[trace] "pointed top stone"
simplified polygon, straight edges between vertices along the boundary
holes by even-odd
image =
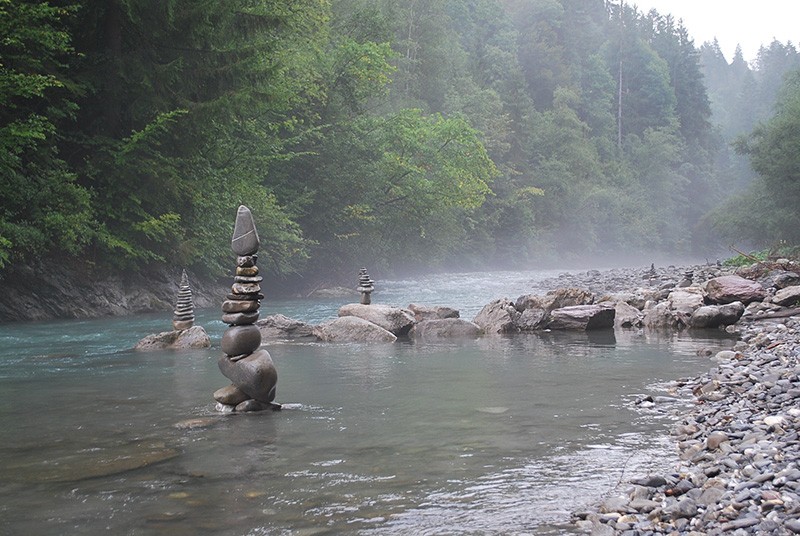
[[[238,209],[236,219],[231,245],[233,252],[240,256],[252,255],[256,253],[260,244],[259,239],[253,218],[249,208],[241,204]]]

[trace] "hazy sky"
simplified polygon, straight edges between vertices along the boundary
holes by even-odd
[[[800,0],[626,0],[630,4],[635,4],[641,11],[646,12],[654,8],[661,14],[671,13],[676,19],[683,19],[685,25],[698,48],[704,42],[717,38],[725,58],[730,62],[732,58],[737,44],[741,45],[745,61],[751,61],[755,59],[758,49],[762,44],[767,45],[776,39],[783,43],[790,41],[797,47],[800,42]]]

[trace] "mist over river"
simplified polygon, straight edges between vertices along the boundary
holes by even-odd
[[[670,468],[675,455],[665,407],[640,409],[634,402],[644,394],[665,395],[664,382],[708,370],[709,360],[695,355],[698,347],[728,348],[732,342],[713,331],[697,335],[624,330],[583,333],[540,333],[437,343],[402,341],[391,344],[266,343],[279,373],[277,401],[285,405],[281,412],[225,416],[216,412],[212,392],[228,383],[217,368],[223,325],[219,309],[198,310],[196,324],[204,326],[213,340],[210,350],[137,353],[129,349],[145,335],[171,329],[171,312],[81,321],[0,324],[0,534],[294,534],[569,534],[570,512],[580,510],[615,490],[624,476]],[[489,300],[539,291],[537,284],[557,271],[448,274],[418,280],[378,281],[372,303],[446,305],[460,310],[462,318],[471,319]],[[332,318],[346,299],[272,301],[267,288],[260,314],[281,313],[313,324]]]

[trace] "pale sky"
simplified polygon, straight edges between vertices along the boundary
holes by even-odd
[[[705,42],[717,37],[721,50],[729,63],[732,59],[737,44],[741,45],[744,59],[749,62],[755,60],[759,48],[762,44],[767,46],[775,39],[783,43],[790,41],[797,48],[800,43],[800,0],[626,0],[628,4],[635,5],[645,13],[654,8],[661,14],[672,14],[676,19],[681,19],[698,48]]]

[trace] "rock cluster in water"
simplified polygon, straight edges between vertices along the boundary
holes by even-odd
[[[261,332],[255,324],[259,317],[260,300],[264,298],[260,286],[261,278],[257,266],[257,253],[260,243],[252,214],[246,206],[239,206],[231,244],[233,252],[237,255],[237,266],[231,291],[222,303],[223,322],[229,325],[223,335],[221,344],[224,355],[219,358],[218,364],[222,373],[233,383],[216,391],[214,397],[222,411],[255,411],[281,408],[274,402],[277,380],[277,372],[271,357],[265,349],[261,349]]]
[[[172,323],[174,330],[150,335],[142,339],[134,346],[134,350],[157,350],[172,349],[176,350],[205,348],[210,347],[211,342],[205,330],[200,326],[194,326],[194,308],[191,289],[186,271],[183,269],[180,283]]]
[[[359,283],[357,290],[361,295],[360,303],[363,305],[369,305],[371,302],[371,294],[374,290],[374,282],[369,276],[365,267],[362,267],[359,273]]]
[[[187,272],[183,269],[177,297],[177,300],[173,316],[173,328],[176,330],[182,330],[191,328],[194,324],[195,317],[194,314],[194,306],[192,296],[192,291],[189,284]]]

